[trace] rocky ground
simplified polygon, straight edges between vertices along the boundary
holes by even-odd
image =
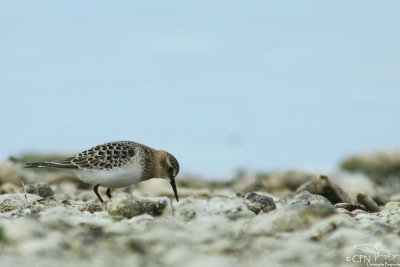
[[[210,182],[200,178],[181,176],[177,178],[180,201],[176,202],[169,184],[162,180],[154,179],[130,188],[114,190],[112,199],[101,205],[89,187],[68,174],[51,171],[35,171],[23,168],[21,163],[10,161],[0,163],[0,266],[217,266],[373,266],[373,264],[400,265],[400,156],[390,154],[390,164],[382,163],[382,152],[366,156],[355,156],[343,162],[342,170],[326,176],[294,170],[253,175],[242,173],[229,182]],[[106,199],[104,190],[100,194]]]

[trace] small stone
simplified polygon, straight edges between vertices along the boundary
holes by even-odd
[[[334,205],[336,209],[342,208],[347,210],[348,211],[353,211],[357,209],[362,210],[366,210],[365,206],[361,205],[362,204],[352,203],[338,203]]]
[[[379,195],[377,195],[373,197],[373,199],[378,205],[382,205],[383,207],[386,203],[390,202],[390,199],[385,196]]]
[[[116,194],[111,200],[107,202],[106,207],[106,208],[108,212],[111,216],[122,216],[128,218],[130,218],[143,214],[142,206],[139,200],[135,198],[131,195],[126,193],[119,193],[121,194]]]
[[[113,216],[122,216],[127,218],[131,218],[143,214],[148,214],[152,216],[160,216],[167,213],[172,215],[172,206],[171,201],[168,197],[152,198],[142,198],[138,199],[129,194],[125,193],[121,193],[116,195],[110,200],[106,203],[106,208],[109,214]]]
[[[296,194],[294,198],[289,204],[293,205],[294,204],[299,204],[307,206],[318,206],[325,205],[332,206],[331,202],[326,198],[320,195],[312,194],[310,192],[306,191],[299,192],[301,193]]]
[[[295,192],[307,191],[313,194],[324,196],[326,198],[333,204],[344,202],[351,203],[350,197],[338,186],[331,182],[327,176],[320,176],[320,177],[311,181],[305,183],[298,188]]]
[[[389,202],[387,203],[386,203],[383,209],[383,211],[392,212],[400,212],[400,202]]]
[[[358,194],[357,195],[357,201],[364,206],[365,206],[365,210],[369,211],[370,212],[377,212],[379,211],[379,207],[378,206],[373,199],[365,194],[361,193],[360,193]]]
[[[250,210],[256,214],[258,214],[262,212],[266,213],[275,209],[276,209],[276,206],[272,198],[260,195],[253,192],[250,192],[245,195],[244,199],[245,203],[249,209]]]
[[[38,195],[44,198],[50,197],[54,195],[54,193],[52,189],[48,184],[44,183],[37,183],[35,184],[25,185],[25,189],[27,193],[34,194]]]

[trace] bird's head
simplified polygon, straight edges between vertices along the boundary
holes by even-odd
[[[160,153],[160,162],[159,177],[165,179],[169,181],[172,187],[177,201],[179,201],[178,199],[178,195],[176,187],[175,178],[179,172],[179,164],[175,157],[169,153],[165,151],[159,151]]]

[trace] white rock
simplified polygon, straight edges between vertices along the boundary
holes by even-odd
[[[400,202],[389,202],[387,203],[386,203],[382,211],[395,212],[399,212],[400,210]]]
[[[0,195],[0,211],[5,212],[23,208],[34,201],[42,199],[43,198],[39,196],[34,194],[26,194],[26,198],[25,199],[25,194],[21,193],[17,194],[8,194]]]
[[[257,216],[249,210],[241,198],[231,198],[215,197],[210,199],[202,199],[186,198],[179,202],[175,207],[175,215],[179,217],[183,217],[185,220],[189,220],[199,216],[222,215],[232,219],[243,217],[252,217]]]

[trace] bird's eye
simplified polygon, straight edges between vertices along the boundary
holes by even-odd
[[[173,167],[170,166],[168,169],[168,170],[171,174],[173,171]]]

